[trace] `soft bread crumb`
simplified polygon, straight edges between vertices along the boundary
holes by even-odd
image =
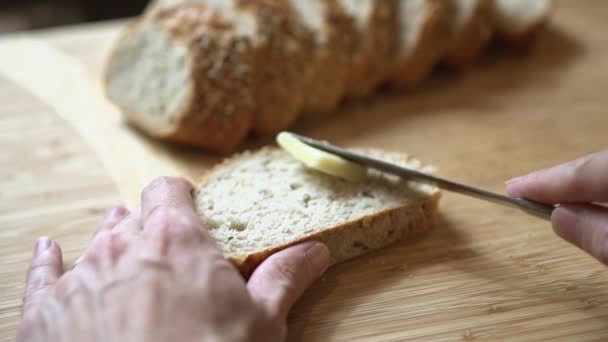
[[[353,240],[328,241],[334,260],[342,260],[378,248],[402,237],[408,231],[427,228],[434,213],[438,191],[435,187],[406,181],[370,169],[368,179],[363,182],[354,183],[307,168],[283,150],[272,148],[264,148],[255,153],[247,153],[226,162],[210,172],[198,187],[194,196],[197,209],[221,249],[228,258],[238,260],[315,236],[337,227],[344,227],[345,233],[350,225],[356,226],[358,233],[352,236]],[[408,167],[421,169],[421,165],[413,159],[403,155],[368,151],[372,155]],[[384,236],[373,236],[382,230]]]

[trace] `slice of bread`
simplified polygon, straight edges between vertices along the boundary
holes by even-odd
[[[297,18],[303,26],[312,32],[313,36],[312,47],[314,54],[311,64],[311,71],[305,85],[303,111],[304,115],[311,116],[328,113],[335,110],[340,103],[344,95],[350,58],[354,50],[354,45],[357,38],[357,32],[355,28],[353,18],[347,15],[337,0],[286,0],[290,5]]]
[[[492,33],[490,22],[489,8],[491,4],[491,0],[446,0],[447,15],[450,34],[449,41],[442,61],[448,66],[453,67],[460,68],[468,66],[475,62],[483,52],[488,43]]]
[[[491,10],[491,21],[498,38],[516,47],[525,46],[529,44],[544,25],[547,23],[553,8],[553,2],[550,0],[493,0]]]
[[[262,261],[272,254],[291,245],[310,240],[319,240],[330,248],[332,263],[344,261],[403,239],[413,233],[431,228],[436,213],[440,194],[436,187],[406,181],[372,170],[368,170],[368,179],[361,182],[350,182],[306,167],[282,149],[267,147],[252,153],[247,152],[224,162],[208,172],[194,192],[195,204],[200,215],[226,257],[234,263],[246,278]],[[373,155],[408,167],[430,171],[429,167],[423,167],[419,161],[402,154],[366,151]]]
[[[304,98],[304,86],[309,74],[314,52],[306,42],[311,41],[310,32],[300,25],[285,0],[239,0],[242,7],[254,10],[259,21],[259,29],[253,42],[254,47],[258,47],[259,51],[256,55],[253,86],[253,94],[256,107],[256,113],[253,124],[253,131],[259,134],[273,135],[287,128],[300,115]]]
[[[183,3],[198,3],[213,9],[228,18],[234,18],[237,26],[245,28],[253,50],[252,91],[255,108],[252,130],[260,134],[274,134],[288,127],[298,116],[301,112],[304,94],[304,84],[310,69],[313,52],[305,42],[311,39],[310,32],[306,30],[298,23],[286,2],[282,0],[155,0],[146,11],[146,15],[152,15],[156,12]]]
[[[160,138],[198,146],[212,151],[221,152],[232,150],[244,139],[251,127],[253,112],[251,67],[253,62],[249,41],[238,30],[237,23],[200,4],[185,4],[169,10],[156,13],[153,17],[133,23],[117,42],[106,69],[105,82],[107,97],[121,108],[127,119],[150,135]]]
[[[353,18],[357,32],[357,40],[355,50],[351,59],[351,66],[348,75],[346,95],[352,98],[361,98],[371,95],[385,79],[387,68],[391,65],[396,27],[396,14],[397,4],[395,0],[340,0],[339,2],[349,16]]]
[[[397,30],[395,41],[396,48],[394,54],[393,64],[389,71],[387,78],[392,85],[399,87],[413,87],[422,82],[431,71],[443,54],[447,42],[448,28],[446,18],[445,7],[442,0],[398,0]]]

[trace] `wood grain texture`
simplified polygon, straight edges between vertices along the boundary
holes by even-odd
[[[333,268],[300,299],[289,318],[290,341],[459,341],[542,340],[587,341],[608,339],[608,274],[605,267],[556,237],[547,223],[508,209],[451,194],[444,194],[439,225],[431,233]],[[593,0],[560,2],[552,25],[529,54],[519,56],[491,53],[480,65],[462,74],[441,74],[411,93],[383,93],[364,103],[349,103],[331,118],[297,123],[295,131],[349,146],[365,146],[407,151],[439,166],[439,175],[503,192],[505,180],[532,170],[558,163],[607,147],[608,124],[606,86],[608,78],[608,41],[606,37],[608,2]],[[95,152],[73,127],[40,101],[4,78],[0,78],[0,211],[0,341],[12,341],[18,323],[25,270],[36,236],[47,235],[59,240],[66,254],[66,264],[74,260],[85,246],[103,209],[120,200],[119,193]],[[106,52],[123,22],[102,25],[31,34],[79,59],[90,73],[98,76]],[[186,166],[185,175],[194,178],[218,158],[180,147],[162,147],[140,137],[144,143],[166,151],[177,165]],[[250,142],[250,147],[264,141]],[[126,170],[135,166],[121,165]]]

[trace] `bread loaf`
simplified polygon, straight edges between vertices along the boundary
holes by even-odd
[[[259,47],[260,51],[256,56],[253,86],[253,92],[256,109],[253,125],[253,130],[260,134],[274,134],[285,129],[298,117],[301,112],[304,99],[304,85],[310,70],[313,53],[305,43],[308,32],[298,24],[286,3],[281,0],[241,1],[255,10],[260,23],[259,30],[253,45]]]
[[[226,257],[233,262],[246,277],[269,255],[287,247],[308,240],[319,240],[330,248],[332,263],[344,261],[406,238],[412,234],[430,228],[434,220],[440,193],[435,187],[408,182],[373,170],[369,171],[367,180],[356,182],[347,181],[306,167],[286,152],[276,148],[264,148],[256,152],[243,154],[226,161],[210,171],[196,188],[194,195],[195,204],[200,215]],[[367,151],[376,156],[408,167],[426,170],[419,162],[402,154]]]
[[[422,82],[432,70],[444,52],[449,32],[446,20],[446,8],[443,0],[398,0],[398,10],[396,18],[397,28],[395,39],[395,48],[393,60],[387,78],[392,84],[398,87],[412,87]]]
[[[196,3],[206,5],[226,17],[235,18],[239,25],[248,27],[248,38],[253,49],[252,89],[255,111],[252,128],[256,133],[265,134],[273,134],[286,128],[297,118],[301,111],[304,93],[304,83],[310,68],[313,53],[305,43],[308,32],[299,25],[285,0],[155,0],[147,10],[147,15],[183,3]],[[239,18],[243,18],[246,23],[241,23]]]
[[[200,4],[186,4],[167,10],[158,12],[152,17],[138,21],[129,27],[117,43],[107,66],[105,78],[106,92],[109,98],[121,108],[127,119],[152,136],[198,146],[212,151],[225,152],[235,148],[247,134],[252,125],[253,105],[251,90],[253,56],[249,41],[239,28],[239,24]]]
[[[357,32],[357,41],[354,53],[352,54],[351,65],[348,77],[346,93],[348,97],[357,98],[365,97],[373,93],[384,80],[387,69],[391,64],[396,26],[395,18],[396,12],[396,0],[339,0],[348,15],[353,18]]]
[[[313,44],[312,48],[314,55],[310,62],[311,66],[311,71],[305,84],[303,113],[307,115],[325,114],[335,110],[344,96],[348,73],[350,69],[349,61],[353,52],[357,36],[353,18],[347,15],[344,9],[337,0],[286,0],[290,5],[297,18],[313,35]]]
[[[158,138],[194,145],[210,151],[225,152],[235,149],[250,131],[268,136],[285,129],[303,112],[321,114],[333,111],[344,97],[359,98],[369,95],[383,82],[402,87],[412,87],[424,80],[438,60],[450,66],[461,68],[475,61],[484,49],[494,30],[497,37],[516,45],[525,45],[547,21],[552,2],[547,0],[154,0],[142,17],[134,22],[119,39],[109,61],[105,77],[107,95],[122,110],[129,121],[146,133]]]
[[[540,30],[547,22],[553,7],[553,2],[550,0],[493,0],[491,8],[491,19],[492,25],[499,39],[515,47],[520,47],[528,45]]]
[[[491,37],[491,28],[489,10],[491,0],[446,0],[447,15],[449,28],[449,41],[443,59],[446,65],[459,68],[467,66],[475,62],[484,50],[488,43]]]

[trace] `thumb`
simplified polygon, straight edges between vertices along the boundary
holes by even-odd
[[[54,287],[63,270],[62,259],[62,253],[58,244],[46,237],[41,237],[37,242],[34,254],[31,260],[27,276],[23,313],[24,317],[30,311],[34,311],[38,305],[48,294]]]
[[[290,309],[296,301],[328,267],[330,262],[330,254],[328,248],[320,242],[308,242],[288,248],[270,256],[257,268],[249,280],[247,287],[253,299],[262,305],[272,319],[285,320]]]
[[[555,209],[552,218],[553,227],[557,235],[587,252],[605,264],[608,264],[608,209],[599,206],[591,205],[562,205]]]

